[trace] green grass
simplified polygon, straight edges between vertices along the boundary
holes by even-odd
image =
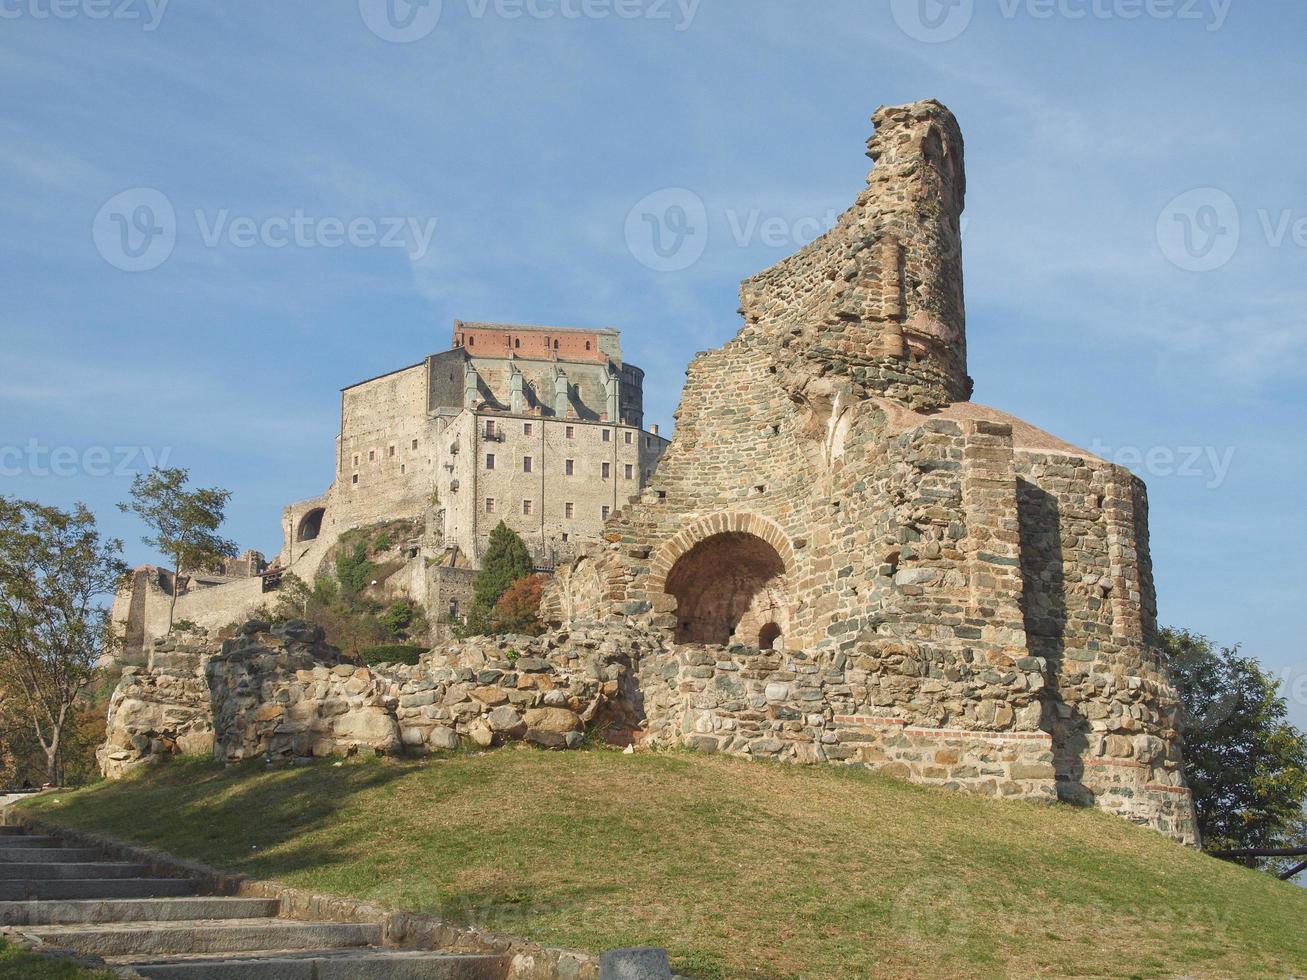
[[[113,980],[114,975],[107,972],[88,970],[70,961],[43,957],[11,945],[0,938],[0,980]]]
[[[994,801],[915,786],[861,771],[769,764],[687,753],[624,754],[606,750],[554,754],[519,746],[483,754],[457,753],[424,761],[368,760],[273,771],[257,766],[223,770],[205,762],[173,764],[124,782],[36,798],[23,806],[52,820],[141,842],[228,869],[318,890],[363,898],[556,944],[596,951],[624,945],[666,945],[680,971],[696,977],[1222,977],[1282,977],[1307,974],[1307,892],[1263,874],[1216,861],[1121,820],[1091,810]]]

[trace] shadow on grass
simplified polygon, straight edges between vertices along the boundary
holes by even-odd
[[[312,765],[312,779],[304,768],[269,770],[258,761],[227,768],[206,760],[176,759],[118,783],[103,783],[91,789],[33,801],[30,810],[52,820],[164,850],[180,857],[196,859],[225,870],[281,879],[303,870],[327,868],[346,861],[357,861],[357,855],[347,855],[343,839],[332,831],[340,812],[358,795],[381,792],[419,768],[417,763],[355,758],[337,766],[328,760]],[[147,799],[150,810],[141,811]]]

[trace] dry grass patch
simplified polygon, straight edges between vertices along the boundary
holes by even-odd
[[[257,766],[225,771],[201,762],[168,766],[136,779],[27,803],[51,819],[143,842],[223,867],[314,889],[365,898],[552,943],[593,950],[640,943],[667,946],[680,970],[696,977],[917,977],[1096,976],[1282,977],[1307,972],[1306,893],[1262,875],[1215,861],[1097,811],[978,799],[834,767],[797,767],[683,753],[625,755],[603,750],[556,754],[520,747],[481,754],[456,754],[419,761],[369,760],[268,772]]]

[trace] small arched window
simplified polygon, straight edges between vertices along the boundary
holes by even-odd
[[[773,622],[769,622],[762,627],[760,631],[758,647],[762,650],[772,650],[782,634],[779,625]]]

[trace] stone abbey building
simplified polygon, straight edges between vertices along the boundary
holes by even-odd
[[[283,549],[271,568],[251,551],[221,575],[189,575],[177,602],[176,617],[210,629],[237,621],[263,604],[277,572],[292,572],[311,584],[341,535],[353,528],[408,520],[411,526],[396,545],[383,587],[388,596],[409,596],[441,616],[458,616],[471,598],[471,581],[493,528],[502,520],[522,536],[542,569],[576,556],[582,545],[598,541],[605,521],[647,484],[669,441],[644,427],[643,370],[623,360],[618,330],[455,322],[452,347],[420,362],[342,389],[334,482],[323,495],[287,506],[283,514]],[[156,568],[139,568],[115,605],[115,619],[127,632],[129,649],[137,650],[166,631],[171,574]]]
[[[283,564],[291,570],[313,560],[323,545],[348,528],[397,518],[430,515],[432,544],[461,565],[477,567],[491,530],[502,520],[520,534],[545,568],[576,554],[581,543],[598,540],[605,521],[648,482],[668,441],[643,427],[643,370],[622,360],[619,331],[455,322],[452,348],[415,364],[343,389],[335,482],[323,496],[294,504],[285,510]]]

